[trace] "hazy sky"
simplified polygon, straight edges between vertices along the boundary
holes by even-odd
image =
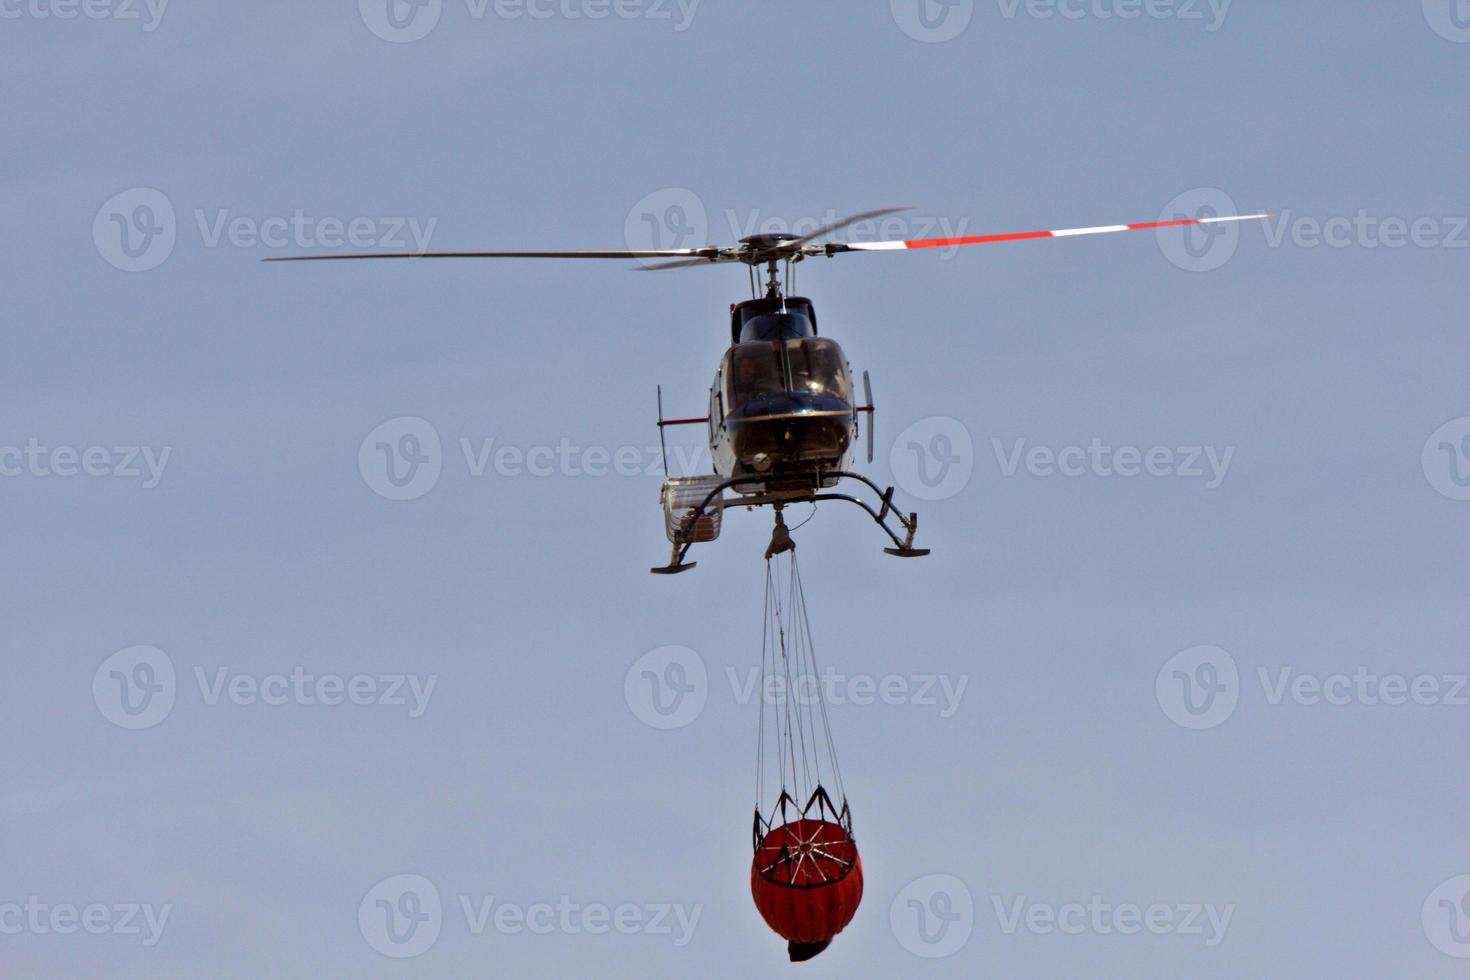
[[[1470,518],[1468,5],[1462,0],[911,0],[799,3],[641,0],[333,0],[329,3],[0,0],[4,351],[0,390],[5,769],[0,806],[0,975],[18,978],[756,976],[1451,978],[1470,954],[1467,636]],[[1145,233],[805,262],[799,285],[876,393],[879,451],[869,471],[920,516],[925,561],[892,560],[861,513],[826,505],[796,536],[868,888],[857,918],[827,953],[797,969],[754,911],[747,885],[767,512],[732,511],[696,571],[670,580],[645,571],[667,559],[656,473],[655,385],[671,415],[701,415],[742,269],[630,274],[624,262],[260,265],[263,256],[348,249],[579,248],[713,244],[897,204],[914,210],[858,238],[981,234],[1272,209],[1279,218],[1220,236]]]

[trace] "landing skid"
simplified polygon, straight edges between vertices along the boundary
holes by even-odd
[[[688,563],[672,564],[668,566],[656,567],[650,569],[651,573],[661,575],[672,575],[682,573],[697,567],[698,562],[690,562]]]
[[[757,485],[771,482],[769,477],[744,477],[727,480],[714,487],[699,505],[691,510],[686,518],[687,526],[694,527],[719,497],[726,508],[741,506],[753,507],[773,505],[779,510],[787,504],[826,501],[840,501],[853,504],[863,509],[893,542],[894,547],[884,549],[885,553],[899,558],[914,558],[930,555],[930,549],[917,549],[912,546],[918,523],[917,513],[911,513],[906,517],[892,508],[893,487],[883,490],[864,475],[843,471],[814,474],[811,489],[782,490],[724,499],[724,492],[742,486]],[[678,574],[695,567],[697,563],[683,561],[694,543],[681,531],[673,544],[670,563],[665,566],[650,568],[651,573],[665,575]],[[848,494],[821,490],[822,481],[833,478],[855,480],[871,489],[879,498],[879,509],[874,509],[868,502]],[[887,519],[891,516],[898,522],[898,529],[891,528]]]

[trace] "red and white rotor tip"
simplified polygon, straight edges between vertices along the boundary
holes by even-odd
[[[860,243],[847,243],[845,249],[853,251],[885,251],[951,247],[1037,239],[1075,237],[1198,225],[1206,225],[1269,219],[1275,216],[1269,212],[1248,215],[1228,216],[1103,226],[948,238]]]

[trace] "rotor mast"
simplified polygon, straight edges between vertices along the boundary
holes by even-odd
[[[766,296],[770,299],[782,299],[782,288],[778,273],[779,259],[772,258],[767,261],[767,268],[768,280],[766,284],[767,290]]]
[[[778,301],[784,297],[783,283],[780,266],[783,261],[787,263],[786,282],[790,283],[792,274],[791,265],[801,257],[799,242],[786,235],[774,234],[758,234],[741,240],[738,259],[754,269],[761,265],[766,267],[765,298]]]

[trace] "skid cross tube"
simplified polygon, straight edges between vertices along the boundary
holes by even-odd
[[[865,475],[846,471],[831,471],[812,474],[813,485],[810,489],[778,490],[723,501],[726,507],[744,506],[751,507],[832,500],[852,503],[864,510],[893,542],[894,547],[884,549],[885,553],[899,557],[921,557],[930,554],[929,549],[914,549],[913,544],[919,516],[912,512],[906,517],[892,508],[893,488],[882,489]],[[728,479],[710,490],[702,502],[686,514],[685,523],[686,527],[693,528],[717,497],[722,497],[725,491],[744,485],[761,484],[770,479],[762,475]],[[881,507],[877,511],[865,501],[849,494],[824,491],[821,485],[823,480],[832,477],[855,480],[870,488],[880,499]],[[685,530],[676,531],[670,564],[650,569],[654,574],[677,574],[695,567],[695,563],[685,563],[684,559],[695,542],[688,539]],[[903,537],[886,523],[890,514],[897,518]]]

